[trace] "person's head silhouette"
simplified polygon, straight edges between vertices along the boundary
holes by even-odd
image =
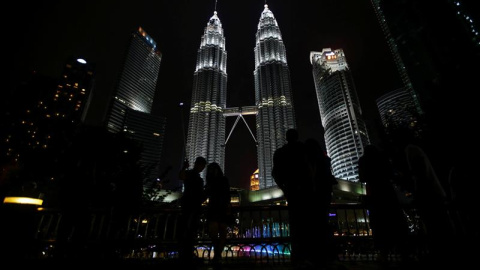
[[[207,178],[212,177],[221,177],[223,176],[223,172],[219,164],[215,162],[211,162],[213,163],[208,164],[207,169]]]
[[[194,165],[194,169],[199,172],[203,171],[203,170],[206,166],[207,162],[205,158],[201,156],[200,156],[196,158]]]
[[[297,141],[299,137],[298,132],[296,129],[288,129],[286,133],[286,137],[287,143],[293,143]]]

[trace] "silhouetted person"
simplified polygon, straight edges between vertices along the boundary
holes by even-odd
[[[387,158],[379,150],[375,145],[367,145],[364,150],[364,154],[360,158],[358,164],[359,177],[360,181],[366,183],[366,207],[369,211],[369,219],[373,234],[374,244],[375,248],[379,251],[379,260],[386,263],[389,253],[399,252],[405,260],[405,241],[408,234],[408,226],[392,180],[394,176],[392,167]]]
[[[231,201],[229,180],[223,173],[222,169],[218,163],[213,162],[213,163],[208,164],[206,174],[206,185],[205,189],[208,201],[206,216],[208,224],[209,235],[212,240],[214,251],[213,263],[216,264],[220,262],[223,249],[224,249],[227,235],[227,227],[231,213]]]
[[[204,182],[200,174],[206,166],[207,162],[205,158],[201,157],[197,157],[193,168],[188,170],[188,162],[185,162],[184,166],[180,172],[179,177],[184,183],[184,188],[183,195],[181,199],[180,235],[180,245],[179,256],[182,261],[182,263],[191,264],[195,256],[194,247],[197,235],[202,209],[202,203],[206,200],[204,189]]]
[[[286,133],[286,137],[287,143],[275,151],[273,159],[273,163],[272,176],[279,187],[283,192],[288,204],[291,245],[291,259],[294,265],[299,266],[311,264],[308,260],[308,251],[311,244],[309,241],[311,232],[306,229],[311,224],[312,214],[309,210],[312,205],[309,205],[311,196],[313,196],[311,171],[308,163],[305,145],[299,139],[297,130],[293,129],[289,129]]]
[[[59,180],[59,203],[61,214],[57,237],[57,244],[55,247],[55,256],[62,258],[85,256],[89,229],[90,215],[92,204],[93,193],[96,188],[92,177],[88,173],[88,168],[91,160],[84,158],[90,149],[86,148],[83,144],[74,141],[71,146],[67,150],[62,162],[64,175]]]
[[[309,164],[312,172],[312,189],[314,194],[311,198],[311,204],[316,210],[317,208],[320,217],[318,225],[320,225],[313,230],[319,232],[314,234],[314,236],[319,238],[312,242],[320,244],[322,252],[319,254],[312,249],[312,252],[309,256],[318,258],[315,261],[323,263],[329,263],[333,261],[336,256],[333,239],[333,231],[329,222],[329,215],[333,194],[333,186],[339,183],[332,174],[331,165],[331,160],[323,149],[319,142],[313,138],[308,138],[305,142]]]
[[[430,160],[421,147],[411,144],[405,148],[405,152],[412,183],[413,200],[414,206],[418,211],[420,218],[423,223],[428,247],[435,260],[448,258],[452,254],[449,254],[453,232],[453,228],[449,214],[447,210],[447,194],[430,162]]]

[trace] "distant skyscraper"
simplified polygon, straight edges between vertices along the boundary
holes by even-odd
[[[225,145],[225,119],[223,112],[226,106],[226,99],[227,77],[226,69],[227,63],[227,53],[225,49],[225,39],[221,22],[216,13],[216,10],[208,22],[201,40],[200,48],[198,49],[196,67],[194,74],[194,79],[189,119],[186,152],[186,157],[192,166],[197,156],[204,156],[209,163],[216,162],[224,167]]]
[[[73,138],[78,125],[84,122],[94,84],[94,66],[83,59],[71,57],[66,61],[60,77],[55,80],[33,72],[26,78],[9,98],[10,103],[5,106],[6,113],[2,128],[1,137],[5,137],[5,149],[0,145],[0,154],[6,153],[4,157],[8,160],[18,161],[34,153],[42,153],[43,159],[35,162],[44,162],[44,167],[53,165],[52,160],[46,160],[47,156],[52,159],[58,158]]]
[[[56,91],[51,99],[47,99],[46,102],[49,106],[48,113],[50,118],[60,118],[67,119],[72,122],[70,123],[77,124],[84,121],[90,103],[91,95],[94,85],[94,66],[81,58],[72,58],[67,61],[64,67],[63,71],[58,83]]]
[[[329,48],[325,48],[320,52],[310,52],[310,58],[313,69],[313,74],[322,124],[325,131],[324,136],[328,154],[332,160],[332,165],[333,173],[336,178],[353,181],[358,181],[358,158],[363,155],[363,149],[369,142],[366,126],[362,118],[361,109],[357,95],[353,79],[348,66],[343,50],[339,49],[333,51]]]
[[[133,32],[130,41],[121,71],[107,116],[107,130],[114,133],[117,133],[123,130],[126,110],[127,108],[146,113],[151,113],[152,107],[161,60],[161,53],[157,50],[155,42],[140,26],[137,31]]]
[[[158,166],[162,149],[165,130],[165,118],[150,114],[155,93],[157,80],[161,61],[161,53],[157,50],[155,42],[140,26],[137,31],[133,32],[116,87],[107,116],[107,131],[114,133],[125,132],[127,137],[131,138],[143,146],[140,161],[142,167],[148,169],[144,171],[146,179],[154,179],[158,177]]]
[[[268,188],[276,185],[271,174],[273,162],[273,155],[274,151],[284,145],[286,142],[285,134],[288,129],[296,127],[293,103],[289,68],[287,64],[286,52],[279,27],[273,13],[269,10],[268,5],[265,5],[257,28],[255,52],[255,68],[254,72],[255,86],[255,98],[258,111],[256,119],[257,129],[257,140],[258,144],[257,149],[259,172],[259,185],[260,189]]]

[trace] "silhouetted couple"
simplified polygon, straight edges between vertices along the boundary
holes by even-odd
[[[287,143],[275,151],[273,159],[273,167],[272,174],[278,186],[283,192],[288,204],[291,242],[291,255],[292,263],[298,267],[316,269],[316,267],[323,266],[333,259],[331,252],[334,248],[332,243],[333,235],[328,222],[329,209],[332,198],[332,186],[337,183],[331,172],[330,159],[325,153],[317,140],[311,138],[302,143],[296,129],[289,129],[286,133]],[[321,247],[322,252],[318,252],[318,245],[325,245]]]
[[[180,179],[184,181],[184,191],[181,200],[182,215],[180,221],[180,246],[179,255],[181,262],[190,267],[194,266],[196,256],[194,251],[198,233],[203,203],[208,199],[206,214],[209,235],[212,241],[214,252],[213,261],[214,265],[219,265],[226,241],[228,220],[230,219],[231,204],[229,180],[224,174],[219,164],[215,162],[208,164],[205,158],[201,157],[197,157],[193,168],[187,171],[188,162],[185,163],[179,175]],[[204,182],[200,174],[205,168],[207,167],[205,188]]]

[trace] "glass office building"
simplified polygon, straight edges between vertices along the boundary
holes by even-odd
[[[136,31],[132,33],[128,48],[120,74],[110,106],[107,116],[107,130],[111,132],[116,133],[123,131],[123,127],[127,108],[146,113],[151,113],[151,112],[161,60],[161,53],[156,47],[156,43],[140,26]]]

